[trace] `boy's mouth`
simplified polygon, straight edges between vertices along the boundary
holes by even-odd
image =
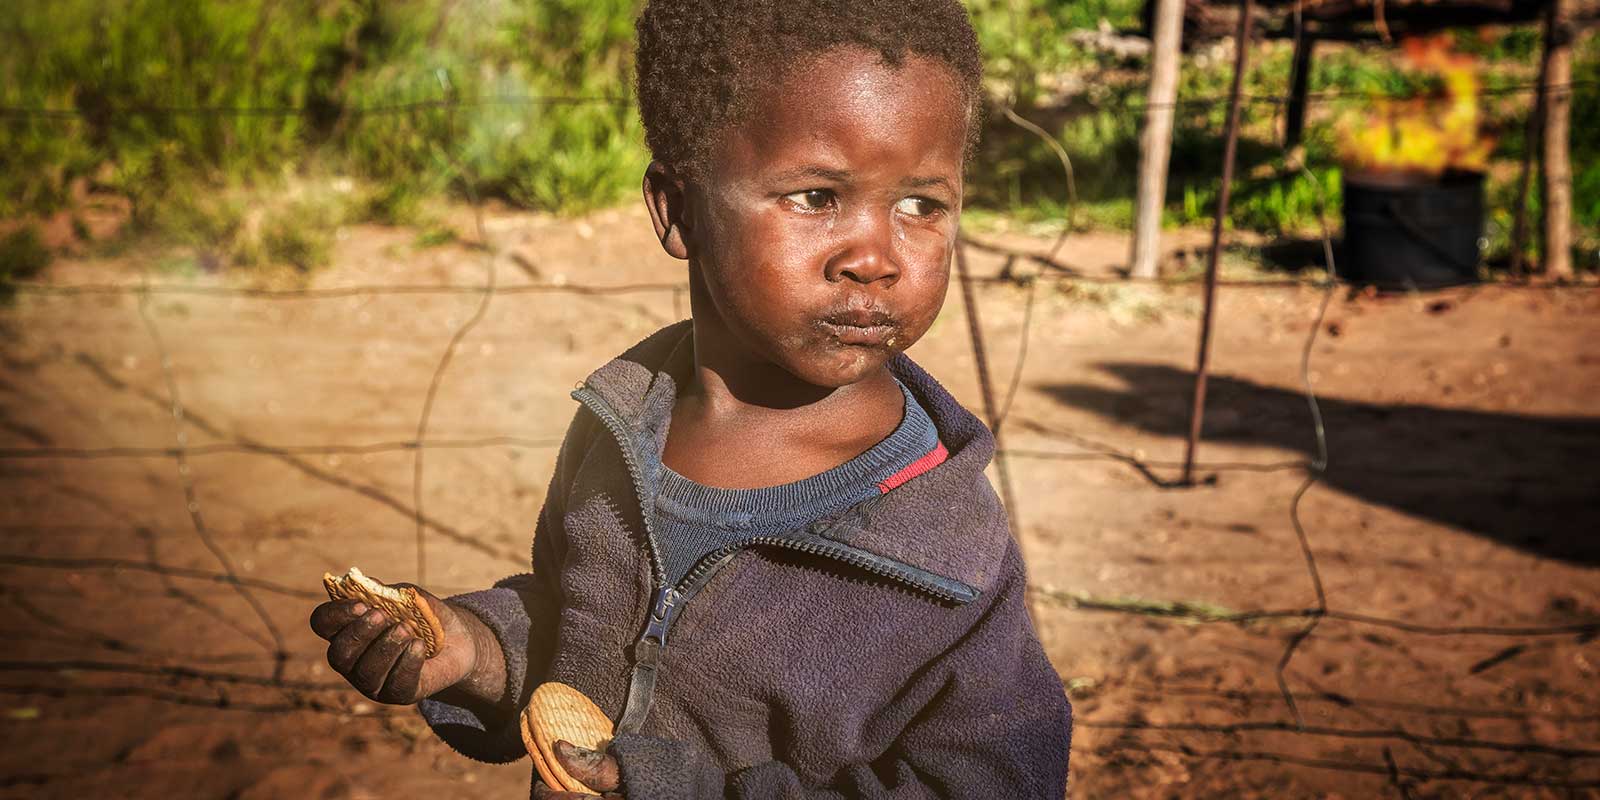
[[[832,312],[817,320],[817,327],[836,341],[845,345],[875,347],[893,347],[899,337],[900,326],[892,315],[880,310],[856,309]]]

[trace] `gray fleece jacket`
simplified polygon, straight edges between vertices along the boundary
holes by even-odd
[[[692,359],[691,327],[681,322],[660,331],[592,374],[573,395],[582,403],[563,444],[532,546],[532,573],[501,579],[492,589],[449,598],[487,623],[505,650],[507,694],[494,706],[468,707],[424,699],[420,711],[439,736],[465,756],[497,763],[525,758],[516,719],[534,687],[549,680],[566,683],[585,693],[619,724],[614,751],[629,800],[813,798],[1062,798],[1066,787],[1071,713],[1058,676],[1044,655],[1025,608],[1025,572],[996,497],[983,472],[994,450],[988,430],[908,357],[897,356],[889,367],[931,417],[950,455],[944,463],[890,491],[794,530],[707,557],[676,586],[664,586],[650,531],[652,492],[672,406]]]

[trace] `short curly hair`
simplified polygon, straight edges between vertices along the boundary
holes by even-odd
[[[977,37],[959,0],[910,1],[906,0],[651,0],[637,21],[636,90],[647,143],[655,158],[693,176],[705,168],[709,151],[728,125],[746,115],[757,86],[782,75],[782,54],[801,53],[819,54],[838,47],[854,45],[879,53],[886,64],[898,68],[910,53],[947,65],[962,92],[967,110],[967,153],[975,146],[981,109],[982,62]]]

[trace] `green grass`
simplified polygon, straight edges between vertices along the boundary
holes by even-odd
[[[1600,86],[1594,85],[1593,77],[1600,74],[1600,36],[1592,32],[1577,46],[1573,74],[1580,81],[1587,75],[1591,80],[1575,90],[1571,105],[1572,118],[1571,161],[1574,171],[1573,185],[1574,211],[1576,221],[1574,266],[1600,272],[1600,136],[1594,132],[1600,131]]]
[[[1021,105],[1033,104],[1044,94],[1044,83],[1047,78],[1065,71],[1100,64],[1100,56],[1084,51],[1069,40],[1072,31],[1097,29],[1102,19],[1117,30],[1134,30],[1140,26],[1141,0],[1085,0],[1081,2],[1047,2],[1043,0],[966,0],[984,54],[987,76],[995,85],[1005,87],[1006,93]]]
[[[1080,592],[1040,589],[1039,593],[1051,601],[1073,608],[1111,611],[1149,616],[1174,618],[1191,624],[1236,620],[1241,613],[1230,608],[1205,601],[1170,601],[1133,597],[1099,597]]]
[[[425,228],[418,233],[415,242],[417,247],[425,248],[436,247],[456,241],[458,236],[454,229],[441,225],[436,224]]]
[[[206,187],[274,182],[284,170],[326,169],[381,186],[369,208],[373,220],[407,222],[425,197],[495,195],[518,205],[558,211],[581,211],[612,203],[634,190],[645,161],[640,126],[629,104],[634,0],[550,0],[517,6],[410,0],[382,3],[276,0],[206,3],[199,0],[69,0],[58,3],[24,2],[0,23],[0,105],[77,111],[60,117],[8,117],[0,122],[0,218],[49,213],[68,204],[75,180],[129,197],[138,228],[158,227],[171,195]],[[363,115],[362,107],[457,98],[521,98],[540,95],[618,97],[623,105],[544,105],[508,102]],[[299,109],[285,113],[184,113],[195,108]],[[282,244],[284,254],[298,261],[314,254],[297,245]]]
[[[219,4],[188,0],[115,0],[108,2],[21,2],[0,24],[7,46],[0,49],[0,101],[9,106],[75,109],[80,113],[65,119],[13,118],[0,125],[0,215],[49,211],[65,202],[73,178],[97,176],[103,165],[108,166],[110,187],[130,195],[141,209],[172,185],[194,179],[213,167],[244,175],[296,157],[315,123],[304,115],[234,117],[223,115],[158,113],[166,108],[308,105],[324,102],[329,81],[319,74],[318,56],[337,44],[341,29],[315,0]]]
[[[132,205],[134,233],[155,233],[193,245],[199,263],[245,267],[273,262],[310,270],[327,258],[338,225],[361,221],[418,226],[423,245],[439,238],[429,211],[443,199],[496,198],[518,207],[574,214],[632,198],[647,157],[631,96],[632,22],[639,0],[548,0],[524,4],[461,3],[450,0],[238,0],[226,4],[191,0],[25,1],[0,22],[0,105],[76,110],[62,118],[0,118],[0,220],[70,209],[76,186],[125,195]],[[967,0],[986,59],[988,89],[1055,134],[1075,162],[1081,226],[1122,229],[1131,226],[1145,64],[1116,63],[1073,43],[1072,32],[1106,23],[1122,31],[1139,28],[1140,0]],[[1245,116],[1230,225],[1276,235],[1305,236],[1317,230],[1318,185],[1333,221],[1339,213],[1335,120],[1368,102],[1351,96],[1317,104],[1307,131],[1305,155],[1316,181],[1283,164],[1274,106],[1250,105]],[[993,113],[969,178],[968,207],[1036,222],[1063,218],[1067,195],[1056,157],[1041,141]],[[1204,224],[1212,213],[1220,169],[1225,103],[1183,105],[1177,119],[1165,215],[1168,224]],[[1600,138],[1600,89],[1584,85],[1573,100],[1579,265],[1600,269]],[[1318,51],[1312,91],[1397,94],[1427,88],[1426,81],[1393,68],[1382,47],[1326,47]],[[1535,25],[1484,38],[1462,37],[1461,47],[1484,58],[1489,89],[1530,81],[1539,41]],[[1494,159],[1503,166],[1521,158],[1526,95],[1486,99],[1486,121],[1499,137]],[[1291,53],[1286,42],[1255,48],[1245,87],[1250,95],[1283,96]],[[1226,60],[1190,54],[1182,71],[1181,98],[1219,98],[1227,92],[1231,66]],[[1491,256],[1505,251],[1511,193],[1501,168],[1491,183]],[[1600,39],[1591,31],[1579,41],[1574,75],[1600,74]],[[496,101],[363,114],[363,108],[452,98]],[[338,176],[354,185],[346,195],[283,195]],[[615,97],[621,104],[536,104],[522,101],[540,95]],[[296,108],[293,113],[162,113],[157,109]],[[1060,101],[1076,75],[1082,94]]]
[[[185,0],[68,0],[58,3],[24,2],[0,23],[0,105],[71,110],[75,115],[0,118],[0,219],[46,215],[71,204],[75,186],[123,195],[131,202],[131,236],[155,234],[192,246],[197,264],[243,267],[278,263],[307,271],[326,261],[337,225],[359,221],[430,227],[429,208],[441,198],[499,198],[515,206],[574,214],[632,196],[647,159],[631,97],[632,22],[636,0],[548,0],[527,4],[466,4],[445,0],[399,0],[383,3],[336,0],[242,0],[228,4]],[[344,175],[356,189],[351,198],[289,190]],[[547,95],[619,98],[620,104],[540,104],[527,99]],[[455,99],[468,101],[454,107],[419,107],[392,113],[363,113],[363,109]],[[203,109],[291,109],[285,112],[188,113]]]
[[[248,184],[201,187],[186,184],[170,188],[143,212],[140,233],[186,246],[195,265],[202,268],[284,266],[306,273],[327,263],[339,227],[362,218],[366,198],[357,192],[350,181],[277,180]]]

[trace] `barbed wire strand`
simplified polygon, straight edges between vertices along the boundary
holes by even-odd
[[[182,450],[187,457],[226,454],[317,455],[367,455],[423,449],[482,449],[496,447],[513,447],[521,449],[545,449],[560,446],[561,439],[506,436],[493,436],[461,440],[439,439],[422,442],[407,440],[345,445],[274,445],[249,441],[190,446]],[[0,448],[0,459],[54,459],[87,460],[124,458],[175,458],[180,451],[175,447],[130,447],[88,448],[39,447],[25,448]]]
[[[226,552],[211,536],[203,517],[186,452],[187,440],[185,413],[170,357],[158,327],[148,313],[149,294],[142,294],[137,305],[138,313],[154,345],[170,402],[177,445],[174,457],[186,508],[194,530],[205,548],[209,551],[227,575],[229,583],[245,601],[259,619],[271,638],[270,649],[274,660],[273,679],[281,682],[289,657],[284,638],[266,608],[246,584],[240,581],[237,570]]]
[[[1025,281],[1025,300],[1022,319],[1018,336],[1018,347],[1013,366],[1011,377],[995,423],[996,431],[1001,427],[1009,416],[1015,399],[1019,390],[1028,354],[1038,284],[1037,280],[1030,278]]]
[[[438,153],[460,177],[471,204],[477,233],[485,254],[485,281],[479,301],[472,315],[454,331],[430,379],[419,419],[415,440],[419,442],[425,441],[427,429],[434,403],[445,371],[449,365],[460,342],[484,318],[494,293],[497,272],[495,248],[489,237],[474,176],[465,165],[440,148]],[[413,466],[413,503],[415,526],[417,583],[426,587],[426,533],[423,484],[425,448],[416,448]],[[446,73],[438,72],[441,83],[447,83]],[[454,134],[454,119],[449,127]]]
[[[1310,181],[1312,185],[1328,283],[1305,340],[1300,359],[1300,377],[1313,424],[1317,455],[1307,466],[1305,479],[1297,489],[1289,504],[1289,515],[1316,598],[1315,614],[1306,625],[1288,640],[1275,668],[1275,680],[1298,730],[1305,730],[1304,718],[1287,683],[1286,671],[1300,645],[1313,634],[1328,609],[1325,590],[1308,535],[1299,514],[1300,504],[1305,495],[1326,472],[1329,460],[1326,429],[1310,374],[1310,363],[1314,346],[1334,290],[1337,271],[1331,236],[1326,217],[1326,200],[1321,183],[1293,150],[1285,147],[1284,158]],[[1294,35],[1297,51],[1303,34],[1302,0],[1296,0],[1293,13]],[[1395,785],[1400,786],[1397,770],[1389,749],[1385,747],[1384,752]],[[1381,5],[1377,13],[1382,21]],[[1402,795],[1410,796],[1402,789]]]
[[[1002,496],[1007,513],[1008,526],[1013,539],[1020,543],[1020,517],[1001,434],[978,306],[968,267],[964,240],[958,232],[955,248],[955,264],[962,295],[981,398],[994,441],[993,460],[1000,480]]]
[[[1066,192],[1065,225],[1056,238],[1045,258],[1053,262],[1069,235],[1075,230],[1078,201],[1078,195],[1074,170],[1069,154],[1059,140],[1038,125],[1021,116],[1008,106],[1002,110],[1009,121],[1040,138],[1054,153],[1062,167],[1064,173]]]
[[[202,116],[235,117],[295,116],[321,111],[305,105],[289,104],[274,106],[192,106],[142,104],[95,109],[30,106],[0,106],[0,117],[33,117],[49,119],[73,119],[104,114],[110,116]],[[469,98],[434,98],[415,100],[397,100],[372,104],[343,106],[340,112],[351,117],[413,114],[418,111],[491,106],[556,106],[603,105],[631,107],[635,100],[627,97],[571,95],[487,95]]]
[[[1008,120],[1044,141],[1053,151],[1062,167],[1065,176],[1066,204],[1064,224],[1045,257],[1045,261],[1054,262],[1068,237],[1076,228],[1078,196],[1074,169],[1069,155],[1058,139],[1036,124],[1016,113],[1011,107],[1007,106],[1003,111]],[[1027,358],[1037,286],[1036,278],[1028,278],[1026,282],[1026,298],[1018,340],[1018,348],[1007,390],[998,412],[993,421],[993,428],[997,435],[1009,414],[1019,388]]]
[[[14,105],[0,106],[0,118],[56,120],[73,120],[102,116],[196,116],[231,117],[296,116],[311,113],[314,109],[303,105],[288,104],[279,106],[195,106],[137,104],[96,109]],[[517,107],[604,105],[622,108],[631,107],[635,101],[632,97],[568,95],[486,95],[467,98],[438,98],[396,101],[343,107],[342,114],[358,117],[413,114],[419,111],[498,106]],[[1074,102],[1093,108],[1117,108],[1135,111],[1151,109],[1196,107],[1209,108],[1227,100],[1228,95],[1206,95],[1153,104],[1138,95],[1112,97],[1079,96],[1065,99],[1066,103],[1055,106],[1045,105],[1040,108],[1061,107]],[[1438,99],[1438,93],[1389,93],[1354,90],[1324,90],[1305,94],[1306,103],[1351,99],[1378,102],[1397,102]],[[1540,84],[1523,82],[1479,89],[1478,96],[1488,97],[1536,93]],[[1241,94],[1240,103],[1251,105],[1287,105],[1287,99],[1279,95]],[[1549,87],[1552,91],[1569,91],[1600,86],[1600,80],[1576,79]]]
[[[1276,667],[1275,678],[1297,726],[1304,727],[1304,721],[1286,681],[1285,672],[1296,650],[1313,633],[1328,609],[1324,586],[1308,536],[1299,514],[1302,499],[1326,472],[1329,456],[1324,422],[1311,380],[1310,365],[1314,345],[1336,287],[1335,283],[1330,280],[1323,294],[1303,347],[1301,355],[1300,375],[1311,414],[1318,456],[1306,465],[1306,476],[1292,498],[1289,507],[1289,514],[1315,594],[1317,604],[1314,615],[1303,629],[1290,639]],[[1322,211],[1320,184],[1313,179],[1313,183],[1318,185],[1318,217],[1322,223],[1327,270],[1331,277],[1335,272],[1331,243]]]
[[[279,288],[157,284],[88,283],[51,285],[35,281],[17,281],[4,284],[7,289],[30,294],[64,296],[137,294],[223,297],[284,301],[396,295],[481,294],[486,290],[482,285],[437,284],[433,285],[359,285],[323,288]],[[1128,285],[1180,288],[1202,285],[1196,276],[1139,278],[1111,275],[1078,274],[1038,252],[1011,251],[963,232],[963,241],[979,250],[1007,252],[1059,271],[1032,276],[1036,280],[1059,284]],[[686,293],[686,283],[581,284],[551,283],[496,285],[493,295],[570,294],[589,296],[610,296],[640,293]],[[1567,282],[1532,283],[1519,281],[1491,281],[1475,285],[1446,287],[1431,290],[1436,294],[1469,294],[1489,289],[1525,291],[1573,292],[1592,291],[1600,287],[1597,283]],[[1297,278],[1281,279],[1218,279],[1218,288],[1264,290],[1321,287],[1323,282]],[[1017,286],[1018,278],[995,275],[971,275],[970,280],[974,286]],[[1333,278],[1340,287],[1365,291],[1366,285]]]
[[[1585,637],[1600,634],[1600,619],[1544,626],[1431,625],[1331,609],[1321,613],[1314,609],[1268,609],[1226,613],[1217,613],[1183,603],[1159,604],[1131,604],[1115,601],[1108,601],[1056,591],[1029,590],[1075,610],[1116,613],[1173,619],[1188,624],[1224,624],[1243,625],[1265,621],[1305,619],[1317,617],[1429,636],[1535,637],[1576,636]]]
[[[1322,184],[1293,149],[1284,147],[1284,158],[1306,178],[1312,187],[1328,282],[1303,346],[1300,359],[1300,377],[1313,424],[1317,455],[1307,466],[1306,477],[1293,496],[1289,506],[1289,515],[1316,598],[1316,613],[1303,628],[1289,639],[1275,669],[1275,680],[1297,728],[1304,731],[1304,718],[1287,683],[1286,671],[1296,651],[1314,632],[1328,609],[1325,590],[1307,532],[1299,514],[1300,504],[1305,495],[1327,471],[1329,460],[1326,428],[1311,378],[1310,365],[1315,341],[1318,336],[1336,285],[1333,280],[1338,273],[1327,217],[1327,203]],[[1294,12],[1295,38],[1297,47],[1303,34],[1302,0],[1296,0]],[[1384,751],[1393,772],[1394,763],[1386,747]],[[1381,4],[1376,11],[1382,21]]]
[[[148,286],[110,283],[94,283],[53,285],[36,282],[16,281],[5,285],[18,291],[50,295],[91,295],[144,293],[228,297],[279,300],[322,299],[393,295],[479,294],[485,291],[484,285],[437,284],[431,285],[392,285],[374,284],[319,288],[304,287],[282,288],[213,286],[170,284],[152,284]],[[687,287],[679,283],[579,284],[562,283],[497,285],[492,292],[497,295],[546,294],[568,294],[606,296],[630,294],[681,291]]]

